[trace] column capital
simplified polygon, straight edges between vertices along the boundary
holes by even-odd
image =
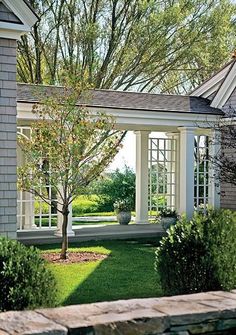
[[[199,128],[197,127],[186,127],[182,126],[184,127],[178,127],[178,129],[180,132],[181,134],[182,132],[189,133],[195,133],[195,131]]]
[[[134,133],[136,135],[149,135],[151,132],[152,131],[144,130],[135,130]]]
[[[168,132],[164,134],[168,137],[179,137],[180,133],[181,132]]]

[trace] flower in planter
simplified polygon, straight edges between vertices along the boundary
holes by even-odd
[[[114,204],[114,209],[116,213],[123,212],[130,212],[132,208],[131,202],[128,200],[117,200]]]
[[[171,208],[162,208],[160,211],[160,217],[167,217],[178,218],[178,214],[177,214],[176,210],[172,210]]]
[[[165,231],[166,230],[171,227],[170,226],[175,224],[176,223],[178,219],[178,215],[176,211],[177,210],[173,210],[170,208],[164,208],[160,210],[159,214],[156,218],[156,223],[161,224]]]

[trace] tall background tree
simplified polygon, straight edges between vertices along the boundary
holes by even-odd
[[[93,86],[97,88],[107,88],[153,92],[184,93],[201,82],[230,58],[230,53],[235,46],[235,23],[236,5],[233,0],[209,0],[203,1],[193,0],[57,0],[28,0],[42,18],[35,26],[30,36],[23,36],[19,44],[18,71],[18,80],[23,82],[51,84],[63,84],[63,78],[69,74],[73,79],[85,75]]]

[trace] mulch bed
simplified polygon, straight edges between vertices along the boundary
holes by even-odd
[[[79,263],[83,263],[93,261],[102,260],[108,257],[108,255],[90,252],[70,252],[67,254],[67,258],[66,260],[60,259],[60,253],[50,252],[52,253],[43,253],[42,256],[43,258],[51,263],[58,264],[66,264]]]

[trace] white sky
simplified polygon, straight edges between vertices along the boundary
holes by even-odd
[[[135,136],[134,132],[130,131],[129,131],[126,136],[123,142],[123,146],[118,153],[113,161],[108,168],[109,171],[114,170],[117,168],[122,169],[126,165],[130,167],[135,171],[135,161],[136,153]]]
[[[135,171],[136,150],[135,135],[133,131],[128,131],[128,132],[123,142],[123,146],[118,153],[113,161],[108,168],[108,172],[116,169],[122,169],[126,165],[130,167]],[[165,133],[158,132],[152,132],[153,137],[157,137],[166,138]]]

